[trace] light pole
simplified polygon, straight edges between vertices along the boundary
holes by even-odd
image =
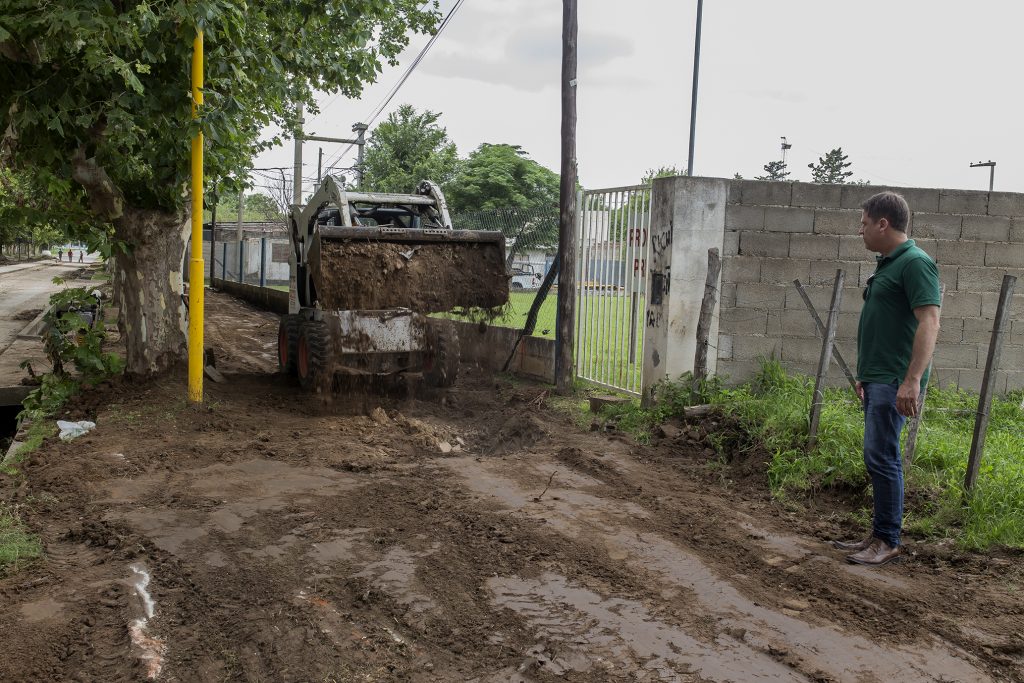
[[[990,160],[986,162],[982,162],[972,163],[970,165],[971,168],[980,167],[990,167],[990,175],[989,192],[993,191],[994,181],[994,173],[996,162]]]
[[[702,15],[703,0],[698,0],[697,9],[695,40],[695,47],[693,65],[692,90],[689,147],[687,171],[687,177],[693,177],[693,169],[696,115],[698,84]]]

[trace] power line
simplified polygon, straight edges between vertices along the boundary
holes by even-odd
[[[458,0],[439,26],[437,31],[426,44],[398,81],[365,121],[367,126],[370,126],[390,103],[401,88],[424,58],[450,22],[453,17],[466,0]],[[324,167],[330,167],[342,159],[356,145],[351,144],[342,151],[329,159]]]

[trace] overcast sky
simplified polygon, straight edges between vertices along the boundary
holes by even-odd
[[[1002,0],[845,0],[705,0],[695,161],[695,175],[729,177],[738,172],[748,179],[761,173],[764,163],[779,158],[780,135],[793,145],[787,156],[793,179],[809,180],[808,164],[833,147],[841,146],[853,163],[854,178],[892,185],[987,189],[989,169],[969,168],[971,161],[996,160],[995,190],[1024,191],[1020,71],[1024,61],[1024,4]],[[650,167],[686,167],[696,0],[579,0],[578,158],[581,184],[591,189],[635,184]],[[482,142],[520,144],[534,159],[557,172],[559,167],[561,2],[557,0],[466,0],[436,44],[377,122],[402,103],[442,113],[441,121],[464,157]],[[358,101],[322,96],[325,112],[307,124],[307,132],[351,138],[351,124],[372,112],[427,40],[417,35],[396,68],[388,68]],[[291,145],[261,154],[255,166],[291,165]],[[305,144],[305,176],[315,176],[318,143]],[[338,145],[324,145],[325,158],[340,152]],[[455,0],[441,0],[441,8],[446,14]]]

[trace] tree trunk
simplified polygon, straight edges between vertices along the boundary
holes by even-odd
[[[129,253],[117,253],[114,281],[115,298],[120,308],[119,328],[126,347],[126,374],[138,376],[149,376],[163,372],[185,357],[186,349],[187,312],[183,295],[182,268],[186,236],[189,230],[189,215],[137,209],[125,207],[123,214],[114,221],[115,237],[129,244]]]

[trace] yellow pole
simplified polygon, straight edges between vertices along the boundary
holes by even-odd
[[[188,376],[188,400],[195,403],[201,403],[203,398],[204,344],[204,283],[205,271],[202,247],[203,177],[203,135],[200,130],[191,141],[191,254],[189,276]],[[198,108],[203,102],[203,32],[199,31],[194,40],[192,62],[192,118],[198,118]]]

